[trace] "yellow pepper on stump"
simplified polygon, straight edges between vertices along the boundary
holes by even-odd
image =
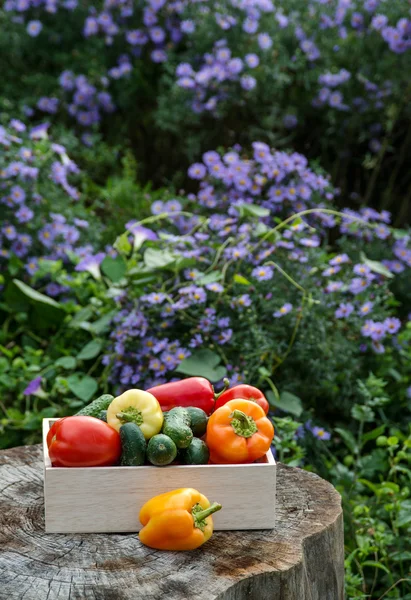
[[[139,533],[140,541],[147,546],[162,550],[193,550],[205,543],[211,536],[213,532],[213,523],[211,514],[221,509],[221,504],[215,503],[211,505],[207,498],[195,489],[189,488],[181,488],[152,498],[142,508],[139,515],[140,521],[144,527]]]

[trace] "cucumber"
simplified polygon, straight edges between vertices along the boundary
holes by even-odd
[[[190,428],[191,419],[187,410],[182,407],[175,407],[164,414],[164,421],[162,431],[162,433],[170,437],[178,448],[187,448],[190,444],[193,437],[193,433]]]
[[[164,434],[156,434],[149,440],[147,448],[147,458],[149,462],[156,466],[164,466],[170,464],[177,457],[177,447],[173,440],[168,436]]]
[[[186,409],[190,417],[191,421],[190,427],[192,431],[194,436],[198,438],[202,437],[206,432],[208,418],[206,413],[201,409],[197,407],[187,407]]]
[[[135,424],[130,422],[121,426],[119,431],[122,447],[121,466],[140,466],[144,464],[146,451],[146,443],[144,435],[141,430],[140,427]]]
[[[206,443],[202,440],[196,437],[194,437],[189,447],[185,450],[181,450],[180,459],[183,464],[207,464],[209,460],[210,453]]]
[[[101,411],[107,409],[111,403],[114,398],[115,397],[109,394],[104,394],[82,409],[75,414],[78,415],[92,416],[98,418]]]
[[[101,410],[97,418],[105,422],[107,422],[107,410]]]

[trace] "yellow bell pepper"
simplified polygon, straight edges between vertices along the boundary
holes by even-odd
[[[139,534],[140,541],[147,546],[162,550],[193,550],[205,543],[211,536],[213,532],[213,523],[211,514],[221,509],[221,504],[215,503],[211,505],[207,498],[195,489],[189,488],[182,488],[151,498],[141,509],[139,517],[143,527]]]
[[[123,424],[130,422],[137,424],[147,440],[160,432],[163,424],[163,413],[159,403],[155,397],[150,393],[139,389],[131,389],[118,396],[112,401],[107,410],[107,423],[112,427],[118,431]]]

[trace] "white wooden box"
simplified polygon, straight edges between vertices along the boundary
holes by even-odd
[[[183,487],[196,488],[212,502],[220,502],[224,508],[213,515],[215,530],[273,529],[275,521],[276,464],[270,449],[261,461],[251,464],[229,465],[181,465],[161,467],[150,466],[130,467],[115,466],[111,467],[61,468],[51,466],[46,440],[49,429],[56,419],[43,419],[44,485],[45,509],[45,531],[52,533],[80,533],[137,532],[141,527],[138,516],[141,508],[146,501],[159,494]]]

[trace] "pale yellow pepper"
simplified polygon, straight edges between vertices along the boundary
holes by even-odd
[[[107,410],[107,423],[119,432],[121,426],[128,422],[133,422],[139,426],[146,439],[149,439],[160,432],[163,424],[163,413],[160,405],[156,398],[150,393],[146,391],[137,389],[131,389],[118,396],[112,401]]]

